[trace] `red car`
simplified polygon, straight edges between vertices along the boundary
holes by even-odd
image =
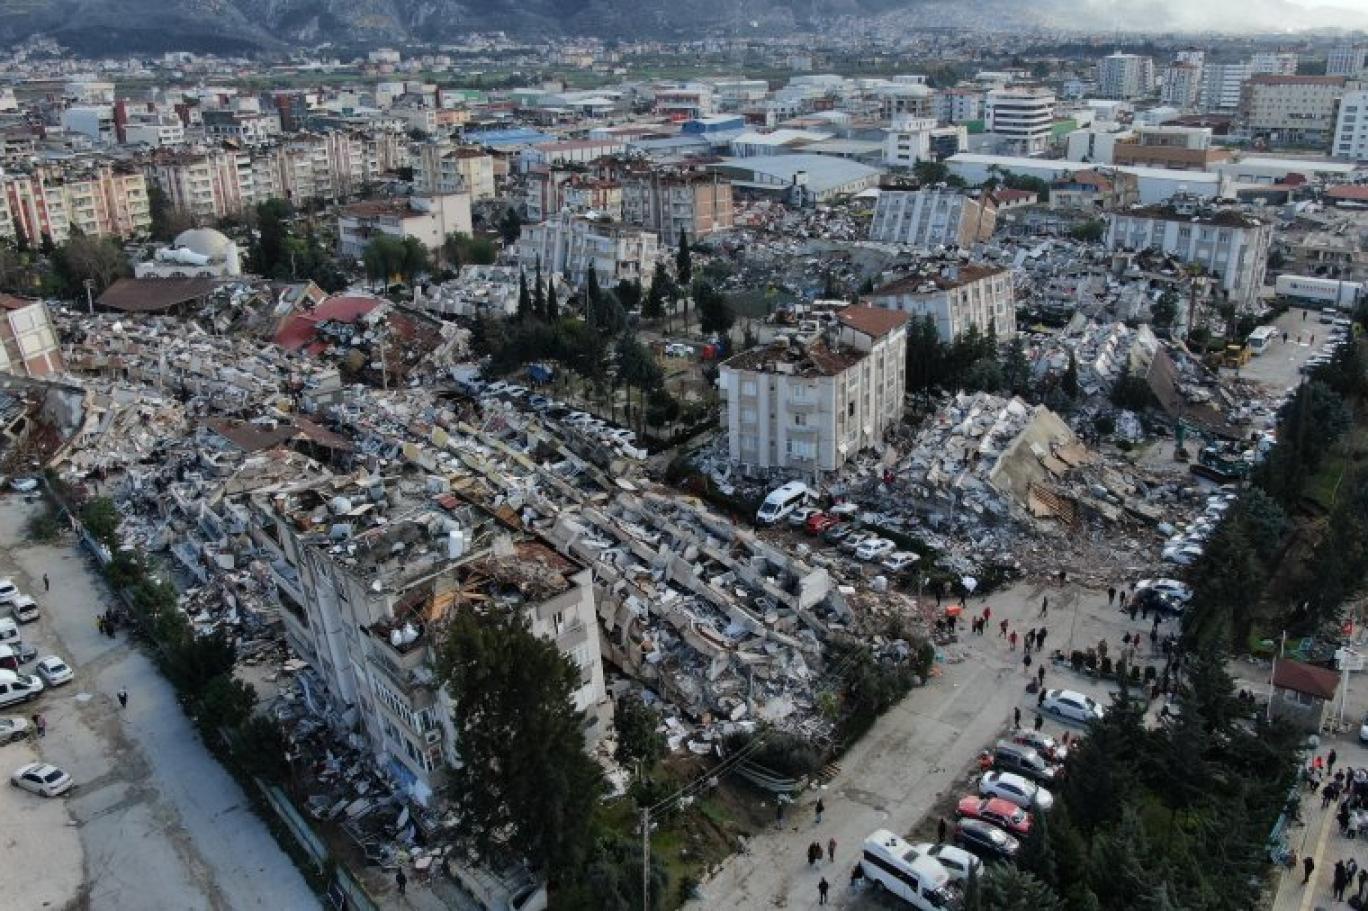
[[[1031,814],[1007,800],[1000,798],[986,798],[975,795],[967,795],[960,800],[957,807],[957,816],[964,818],[977,819],[993,824],[1016,836],[1024,837],[1028,835],[1032,824]]]
[[[805,524],[807,534],[818,535],[822,534],[839,523],[839,519],[826,513],[818,512],[808,517]]]

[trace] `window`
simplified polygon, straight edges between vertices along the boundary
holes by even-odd
[[[795,426],[800,427],[806,426],[807,420],[807,415],[802,413],[793,414],[793,421]]]

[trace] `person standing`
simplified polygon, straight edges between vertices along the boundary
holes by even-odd
[[[1314,860],[1310,856],[1306,856],[1303,860],[1304,877],[1303,881],[1303,885],[1307,884],[1315,868]]]
[[[1021,715],[1021,711],[1019,706],[1013,708],[1013,719],[1014,717],[1013,726],[1015,728],[1020,728]]]
[[[1048,596],[1043,596],[1040,610],[1038,614],[1038,618],[1047,618],[1049,602]]]
[[[820,858],[822,854],[821,845],[814,841],[809,846],[807,854],[809,866],[814,865]]]
[[[1015,651],[1017,640],[1017,634],[1014,630],[1008,635],[1009,646],[1009,650]]]
[[[1342,901],[1344,891],[1346,884],[1346,873],[1344,860],[1340,860],[1335,863],[1332,879],[1332,885],[1334,897],[1336,901]]]
[[[32,717],[37,738],[43,738],[46,734],[46,718],[40,713],[35,713]]]
[[[946,841],[947,831],[947,824],[945,819],[942,817],[938,819],[937,832],[937,839],[938,843],[943,843]],[[1019,708],[1017,711],[1019,718]]]
[[[825,808],[823,799],[820,796],[815,806],[815,823],[819,825],[821,824],[824,811]],[[820,845],[819,847],[819,857],[820,855]]]
[[[44,588],[45,593],[50,592],[50,582],[48,574],[44,573],[42,577]]]
[[[837,846],[837,840],[833,837],[828,840],[827,849],[828,862],[834,862],[835,853]]]
[[[829,883],[823,876],[819,882],[818,886],[819,894],[819,905],[825,905],[828,903]]]
[[[117,698],[119,702],[121,709],[126,709],[128,701],[128,695],[126,689],[121,687],[117,693]]]
[[[1037,649],[1044,649],[1047,630],[1045,627],[1041,627],[1037,632],[1036,638],[1037,642]]]
[[[1037,684],[1039,689],[1043,691],[1044,687],[1045,667],[1042,663],[1037,670]]]
[[[1108,588],[1108,601],[1109,607],[1114,605],[1115,600],[1117,592],[1116,588],[1114,586]]]
[[[1327,772],[1333,773],[1334,767],[1337,760],[1337,752],[1332,748],[1328,754],[1326,766]]]
[[[405,895],[406,890],[407,878],[401,868],[395,872],[395,880],[399,895],[401,896]]]

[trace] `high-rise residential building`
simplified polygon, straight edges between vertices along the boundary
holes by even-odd
[[[1296,53],[1286,52],[1262,52],[1252,55],[1249,66],[1251,75],[1297,75],[1298,57]]]
[[[1201,97],[1202,83],[1202,66],[1190,63],[1175,63],[1164,70],[1161,99],[1164,104],[1187,110],[1196,107]]]
[[[1249,78],[1242,87],[1239,115],[1240,128],[1252,138],[1263,140],[1271,144],[1321,148],[1328,148],[1335,129],[1338,107],[1345,90],[1345,77],[1257,75]]]
[[[1368,44],[1344,44],[1332,48],[1328,54],[1326,74],[1330,76],[1344,76],[1349,77],[1360,76],[1368,71]]]
[[[716,174],[690,170],[652,169],[646,172],[629,171],[621,177],[621,205],[623,222],[655,231],[664,245],[676,244],[682,233],[691,242],[718,231],[730,229],[733,225],[732,187],[730,183]]]
[[[901,420],[906,383],[906,314],[862,306],[849,306],[837,312],[831,324],[810,333],[782,336],[766,346],[748,350],[722,363],[719,372],[719,388],[725,403],[722,414],[727,432],[730,462],[754,469],[777,470],[811,479],[836,470],[865,449],[881,444],[887,430]]]
[[[415,143],[411,149],[410,158],[415,189],[422,193],[447,193],[468,190],[473,200],[494,198],[495,190],[493,157],[481,147],[458,146],[446,140]]]
[[[885,136],[883,162],[890,166],[910,168],[918,162],[932,159],[932,133],[937,129],[937,121],[931,118],[921,118],[908,115],[901,115],[895,117],[891,126]]]
[[[515,248],[517,262],[529,272],[539,265],[544,273],[559,273],[568,281],[578,286],[584,286],[592,267],[601,286],[607,287],[622,281],[640,281],[645,287],[650,284],[659,250],[659,239],[654,231],[565,213],[561,213],[541,223],[524,226]]]
[[[1331,150],[1334,157],[1357,161],[1368,160],[1368,89],[1359,89],[1347,92],[1341,99]]]
[[[1120,99],[1131,99],[1145,97],[1154,87],[1154,70],[1152,57],[1117,52],[1105,57],[1099,62],[1098,73],[1099,93],[1103,98]]]
[[[875,92],[879,102],[879,115],[881,119],[890,121],[901,115],[918,118],[935,118],[935,93],[928,86],[912,83],[895,83],[879,87]]]
[[[1235,210],[1206,208],[1200,201],[1186,197],[1175,197],[1171,204],[1106,213],[1108,225],[1105,241],[1108,250],[1159,250],[1186,263],[1202,265],[1206,274],[1214,277],[1221,292],[1242,308],[1255,308],[1262,287],[1273,230],[1271,223]]]
[[[360,259],[370,241],[382,234],[399,239],[415,238],[431,251],[440,249],[447,236],[454,233],[471,234],[473,228],[469,194],[462,192],[429,196],[412,196],[361,201],[341,208],[338,213],[337,248],[339,256]]]
[[[1008,154],[1032,156],[1042,154],[1050,145],[1056,100],[1053,92],[1037,87],[1005,87],[988,91],[986,102],[987,130],[994,138],[999,151]]]
[[[126,237],[148,231],[151,225],[150,206],[144,174],[104,164],[87,167],[74,164],[66,167],[43,166],[26,173],[4,174],[0,179],[14,231],[20,232],[31,246],[39,246],[45,237],[56,243],[66,242],[75,228],[85,235]]]
[[[969,246],[989,239],[996,224],[996,207],[985,198],[976,199],[955,190],[906,190],[884,189],[880,193],[871,223],[870,241],[911,246],[923,250],[930,250],[938,246]]]
[[[1202,86],[1200,102],[1203,110],[1210,112],[1233,112],[1239,107],[1242,84],[1250,75],[1248,63],[1206,63],[1203,68]]]
[[[875,307],[901,312],[910,316],[930,316],[941,340],[950,343],[973,327],[982,333],[1004,338],[1016,335],[1016,323],[1012,277],[1008,268],[954,262],[943,264],[927,263],[917,272],[884,285],[865,297],[866,302]]]
[[[1187,48],[1178,51],[1175,58],[1175,62],[1179,64],[1187,64],[1194,65],[1201,68],[1205,65],[1205,51],[1197,48]]]
[[[933,105],[936,119],[941,123],[956,124],[983,119],[984,94],[981,90],[966,88],[951,88],[936,92]]]

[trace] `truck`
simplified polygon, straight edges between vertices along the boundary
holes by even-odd
[[[1194,474],[1223,483],[1240,480],[1248,476],[1251,464],[1239,448],[1229,444],[1211,443],[1202,447],[1197,454],[1197,461],[1190,465],[1190,471]]]
[[[1279,298],[1319,307],[1352,310],[1365,292],[1364,283],[1311,276],[1300,276],[1283,274],[1278,276],[1275,282],[1275,293]]]

